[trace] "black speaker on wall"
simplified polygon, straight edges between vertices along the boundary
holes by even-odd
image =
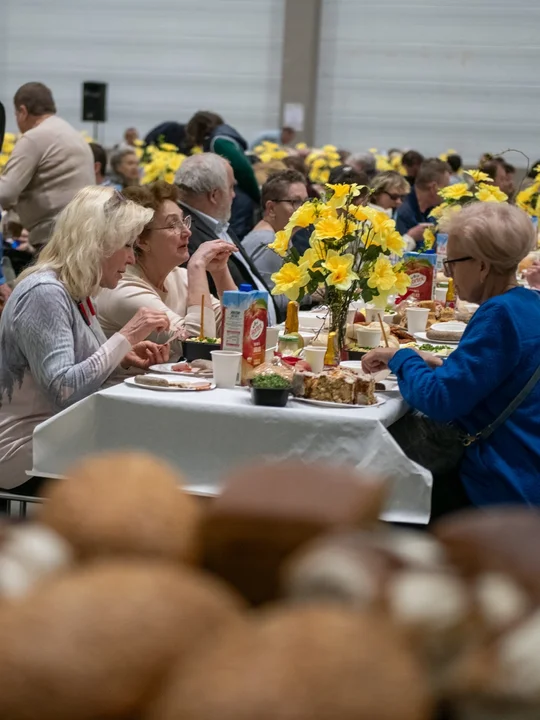
[[[82,121],[87,122],[106,122],[107,83],[97,82],[83,82],[83,89],[82,116]]]
[[[4,106],[0,101],[0,152],[2,148],[5,133],[6,119]]]

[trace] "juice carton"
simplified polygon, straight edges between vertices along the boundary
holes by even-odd
[[[264,291],[245,290],[241,289],[237,291],[227,291],[223,293],[222,304],[223,309],[222,332],[222,349],[242,352],[242,361],[237,382],[246,385],[251,377],[255,368],[264,363],[266,347],[266,330],[268,322],[268,293]]]
[[[437,272],[443,272],[443,260],[445,260],[447,256],[447,252],[448,234],[444,233],[437,233],[436,242]]]
[[[437,256],[432,253],[420,254],[412,252],[404,253],[403,260],[403,271],[411,277],[411,283],[405,294],[399,298],[399,302],[411,297],[418,301],[428,301],[433,300],[436,281],[436,272]]]

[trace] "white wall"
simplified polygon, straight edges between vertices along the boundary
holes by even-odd
[[[116,144],[127,126],[135,125],[143,135],[154,125],[165,120],[187,121],[195,110],[209,109],[220,113],[249,140],[262,130],[278,126],[284,8],[283,0],[0,0],[0,98],[7,107],[10,129],[15,130],[11,109],[11,97],[20,85],[31,80],[39,80],[50,86],[54,94],[60,114],[78,128],[91,131],[92,126],[81,122],[81,83],[86,80],[109,82],[108,124],[101,130],[100,139],[108,144]]]
[[[540,156],[540,0],[368,0],[323,0],[316,142],[332,142],[351,150],[387,149],[393,146],[415,148],[428,155],[436,155],[450,148],[457,148],[467,162],[475,163],[482,152],[500,152],[510,147],[521,149],[535,160]],[[517,165],[526,165],[519,155],[510,155],[509,160]]]

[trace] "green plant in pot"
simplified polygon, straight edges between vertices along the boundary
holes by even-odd
[[[252,396],[254,404],[263,406],[280,407],[284,407],[287,403],[289,394],[292,387],[290,381],[277,373],[269,373],[256,376],[251,380]]]

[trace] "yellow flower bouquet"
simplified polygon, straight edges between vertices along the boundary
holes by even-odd
[[[274,295],[284,294],[291,300],[299,300],[323,287],[326,303],[330,310],[330,330],[337,332],[339,348],[345,347],[347,312],[351,301],[359,299],[384,307],[390,294],[404,294],[410,283],[410,278],[402,269],[401,263],[393,264],[390,255],[402,257],[406,246],[394,223],[385,213],[372,208],[356,205],[353,200],[360,195],[362,187],[355,184],[327,184],[324,198],[309,200],[294,213],[285,229],[277,233],[274,241],[269,247],[285,260],[281,269],[272,275]],[[290,241],[294,229],[313,227],[308,249],[301,255]]]
[[[540,215],[540,164],[533,169],[537,173],[533,183],[528,187],[519,192],[516,198],[516,204],[525,211],[532,217],[538,218]]]
[[[143,147],[143,143],[139,141],[136,151],[139,157],[141,166],[143,170],[143,175],[141,181],[142,184],[148,184],[158,180],[163,180],[168,183],[174,183],[175,174],[180,167],[186,156],[174,145],[169,143],[163,143],[158,140],[157,144]]]
[[[437,231],[449,216],[471,202],[495,202],[499,203],[508,201],[508,196],[493,184],[493,180],[485,173],[480,170],[464,171],[465,182],[450,185],[442,189],[438,193],[443,202],[431,211],[431,216],[439,221],[436,227],[426,229],[423,239],[423,244],[417,251],[422,252],[431,250],[435,242]]]

